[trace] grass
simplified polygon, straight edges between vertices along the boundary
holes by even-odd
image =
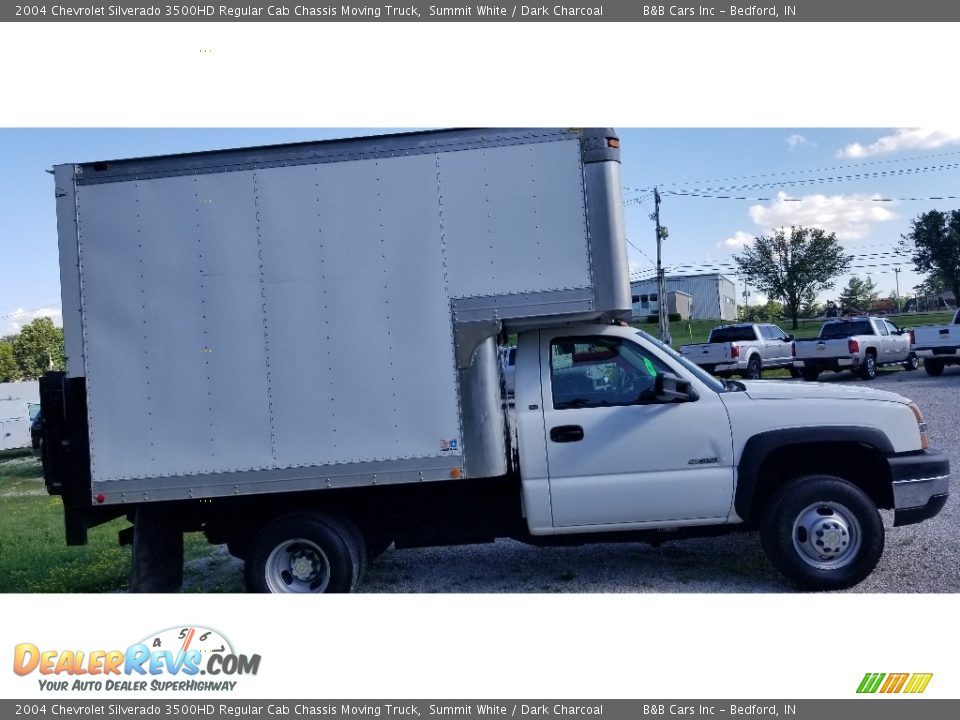
[[[127,589],[131,555],[131,548],[118,546],[117,533],[129,524],[123,517],[89,530],[88,545],[68,548],[65,543],[62,504],[59,498],[46,495],[40,464],[30,453],[0,455],[0,592],[122,592]],[[190,532],[185,540],[185,554],[188,561],[209,554],[210,549],[202,535]]]

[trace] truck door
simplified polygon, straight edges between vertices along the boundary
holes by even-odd
[[[693,402],[659,402],[651,395],[657,372],[677,372],[656,355],[624,337],[610,335],[551,337],[544,331],[541,335],[541,374],[550,498],[554,528],[609,529],[634,524],[641,525],[670,520],[709,521],[727,517],[731,508],[733,485],[731,434],[727,412],[717,393],[706,393]]]

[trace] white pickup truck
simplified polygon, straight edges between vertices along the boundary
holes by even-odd
[[[736,372],[745,379],[760,379],[763,369],[789,368],[793,374],[792,342],[794,338],[775,325],[746,323],[715,327],[711,332],[707,343],[681,346],[681,354],[708,372],[723,377],[729,377]]]
[[[941,326],[919,327],[914,330],[915,351],[917,356],[923,359],[924,368],[929,375],[934,376],[941,375],[946,365],[960,364],[960,310],[958,310],[950,324]]]
[[[870,317],[855,317],[828,321],[822,327],[818,339],[794,341],[794,366],[806,381],[815,381],[823,370],[841,371],[846,370],[858,373],[862,379],[869,380],[875,378],[878,367],[884,365],[901,365],[908,370],[916,370],[919,362],[912,346],[912,336],[910,331],[902,330],[884,318]]]

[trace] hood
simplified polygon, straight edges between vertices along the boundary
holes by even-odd
[[[910,400],[896,393],[859,386],[801,382],[763,381],[747,381],[741,382],[746,388],[746,394],[752,399],[758,400],[783,399],[841,399],[845,398],[894,402],[909,404]]]

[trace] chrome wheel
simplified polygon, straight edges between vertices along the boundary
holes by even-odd
[[[270,592],[279,593],[321,593],[325,591],[330,581],[330,562],[325,552],[316,544],[306,539],[298,538],[284,542],[274,548],[268,557],[265,566],[265,580]]]
[[[799,513],[794,522],[792,535],[794,547],[801,559],[812,567],[825,570],[841,568],[849,564],[858,555],[862,540],[862,532],[858,521],[853,513],[842,505],[834,502],[821,502],[809,506]]]

